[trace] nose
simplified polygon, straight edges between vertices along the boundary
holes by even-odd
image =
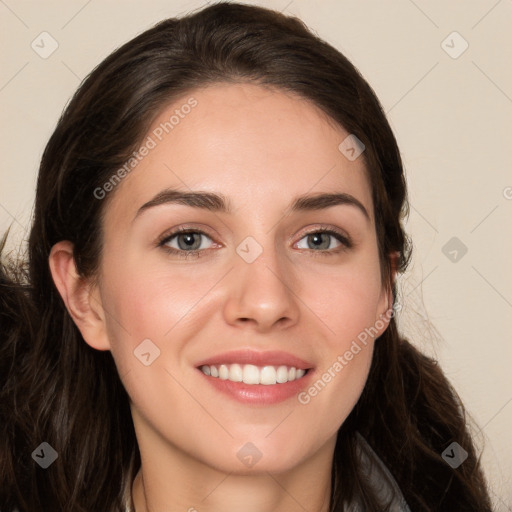
[[[241,327],[252,324],[254,329],[259,332],[267,332],[276,328],[282,329],[289,328],[298,322],[300,314],[299,304],[300,284],[289,264],[284,257],[278,255],[275,249],[264,247],[263,252],[250,264],[236,253],[234,255],[234,269],[229,273],[224,308],[225,321],[231,325]]]

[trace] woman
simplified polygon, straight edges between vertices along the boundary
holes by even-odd
[[[2,270],[2,318],[1,511],[130,511],[218,510],[275,511],[491,511],[485,480],[466,423],[463,405],[438,366],[399,335],[395,321],[396,273],[405,271],[411,251],[401,223],[407,212],[405,178],[395,138],[372,89],[342,54],[312,34],[299,20],[260,7],[220,3],[179,19],[166,20],[122,46],[90,73],[66,109],[44,152],[38,179],[34,220],[29,241],[28,268],[15,263]]]

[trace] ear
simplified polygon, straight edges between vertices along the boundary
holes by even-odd
[[[73,254],[73,244],[68,241],[60,241],[52,247],[49,257],[49,264],[52,277],[70,315],[80,331],[85,341],[92,347],[98,350],[110,350],[110,345],[106,329],[105,317],[98,288],[94,286],[86,279],[78,275]]]
[[[397,250],[389,255],[391,267],[391,273],[389,281],[386,286],[383,287],[381,297],[379,302],[376,323],[380,320],[385,323],[385,325],[380,334],[385,331],[393,314],[393,285],[395,281],[400,253]]]

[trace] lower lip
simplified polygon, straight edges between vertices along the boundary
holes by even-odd
[[[311,369],[300,379],[285,383],[270,385],[252,385],[241,382],[235,382],[205,375],[199,368],[198,370],[201,374],[214,388],[241,403],[259,405],[269,405],[279,403],[299,394],[310,382],[314,370]]]

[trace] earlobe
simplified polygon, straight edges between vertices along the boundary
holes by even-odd
[[[68,241],[61,241],[53,246],[49,256],[49,264],[52,277],[57,288],[70,315],[80,331],[85,341],[92,347],[98,350],[110,350],[110,345],[107,334],[104,313],[100,298],[96,297],[89,281],[78,275],[73,254],[73,244]]]

